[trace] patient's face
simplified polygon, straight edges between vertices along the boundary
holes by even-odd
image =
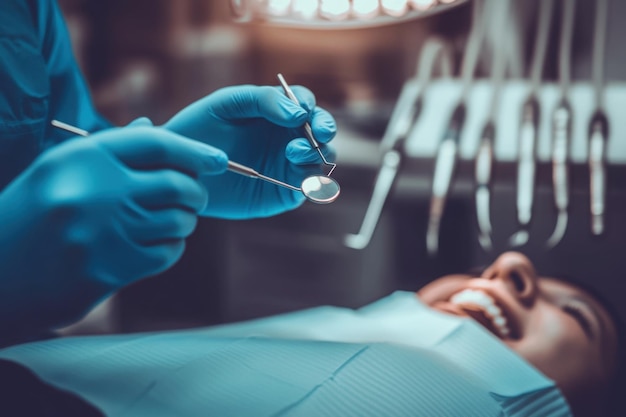
[[[531,262],[524,255],[514,252],[506,252],[478,276],[466,275],[450,275],[434,281],[418,292],[418,296],[431,307],[447,313],[473,318],[558,384],[570,401],[580,394],[587,397],[597,390],[601,390],[611,378],[617,355],[617,331],[606,309],[589,294],[575,286],[553,278],[538,277]]]

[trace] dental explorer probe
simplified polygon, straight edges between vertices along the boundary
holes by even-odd
[[[572,133],[572,108],[570,104],[569,91],[571,80],[571,53],[576,5],[576,0],[563,0],[563,7],[559,51],[559,62],[558,62],[560,90],[561,97],[552,117],[552,133],[553,137],[552,150],[552,159],[554,204],[558,211],[557,220],[554,231],[546,243],[548,249],[555,247],[562,239],[567,229],[570,187],[569,174],[569,151]]]
[[[497,24],[495,30],[490,35],[493,40],[492,72],[491,77],[492,91],[487,120],[483,128],[475,162],[475,180],[476,184],[475,199],[477,220],[479,231],[478,241],[485,251],[490,251],[492,247],[492,227],[490,217],[491,188],[494,159],[494,144],[496,128],[496,117],[499,105],[503,81],[506,69],[504,47],[501,34],[508,19],[509,0],[502,0],[496,3],[492,3],[492,7],[498,8],[495,12]]]
[[[437,151],[432,184],[432,193],[430,203],[426,239],[426,248],[429,255],[434,256],[438,253],[440,226],[457,163],[460,138],[466,115],[466,102],[473,79],[485,31],[485,27],[482,16],[484,1],[477,0],[473,2],[472,19],[472,27],[465,53],[464,53],[461,71],[462,81],[462,89],[459,101],[452,113],[446,129]]]
[[[263,175],[251,168],[233,161],[228,160],[227,170],[241,175],[262,180],[294,191],[301,192],[309,201],[320,204],[326,204],[334,202],[340,194],[340,188],[338,183],[333,179],[324,175],[314,175],[306,177],[303,181],[300,188],[294,186],[270,177]],[[50,125],[68,131],[77,135],[85,137],[89,136],[89,132],[79,128],[57,120],[52,120]]]
[[[449,47],[442,39],[432,38],[426,41],[420,54],[419,61],[415,76],[408,80],[403,88],[381,141],[380,148],[383,153],[381,164],[375,180],[373,192],[360,228],[357,234],[345,234],[343,243],[348,247],[359,250],[365,248],[369,243],[377,225],[385,203],[394,183],[402,161],[401,147],[407,139],[421,112],[424,91],[432,77],[436,65],[438,61],[442,77],[451,77],[452,60]]]
[[[530,80],[530,90],[527,98],[522,107],[521,123],[518,135],[518,147],[519,151],[517,169],[516,192],[516,207],[519,230],[510,237],[509,244],[513,247],[525,245],[529,239],[529,226],[532,216],[536,170],[536,148],[539,126],[539,117],[540,111],[538,97],[538,92],[542,76],[549,37],[549,31],[552,18],[555,0],[544,0],[540,2],[538,28],[531,65]]]
[[[609,130],[609,123],[604,110],[604,66],[608,9],[608,0],[596,0],[596,17],[595,21],[592,72],[596,109],[590,121],[589,131],[588,160],[590,179],[590,196],[591,228],[593,235],[600,235],[604,232],[605,226],[604,218],[605,212],[607,179],[606,152]]]
[[[326,160],[325,156],[321,150],[318,142],[314,137],[310,123],[307,121],[303,126],[306,137],[312,147],[316,149],[322,160],[324,164],[331,167],[331,168],[327,175],[330,177],[337,165]],[[297,105],[300,105],[299,101],[281,73],[277,73],[277,77],[285,93],[289,99]]]
[[[89,132],[85,130],[63,122],[56,120],[52,120],[51,123],[52,126],[62,129],[83,137],[89,136]]]

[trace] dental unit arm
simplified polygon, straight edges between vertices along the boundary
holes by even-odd
[[[432,187],[432,193],[429,214],[426,245],[428,253],[431,257],[437,254],[439,246],[439,232],[441,220],[445,209],[446,202],[450,189],[457,163],[460,138],[466,115],[466,106],[464,102],[460,102],[454,110],[446,131],[438,148],[435,164]]]

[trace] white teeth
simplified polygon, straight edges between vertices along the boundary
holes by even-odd
[[[495,327],[502,336],[506,336],[511,332],[507,325],[507,320],[503,315],[501,310],[490,296],[484,292],[479,290],[467,289],[455,294],[450,298],[450,302],[458,306],[469,305],[480,308],[483,311],[484,315],[490,319]]]
[[[487,313],[493,317],[494,317],[498,316],[502,314],[500,308],[495,305],[489,305],[491,306],[487,307]]]
[[[505,317],[499,316],[493,318],[493,322],[498,326],[500,327],[505,325],[506,323],[506,319],[503,318]]]

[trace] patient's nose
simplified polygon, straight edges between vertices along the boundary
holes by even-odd
[[[524,255],[518,252],[506,252],[497,258],[490,268],[485,271],[488,275],[484,278],[502,280],[510,292],[521,302],[525,304],[531,304],[534,300],[537,290],[537,279],[535,270],[531,261]]]

